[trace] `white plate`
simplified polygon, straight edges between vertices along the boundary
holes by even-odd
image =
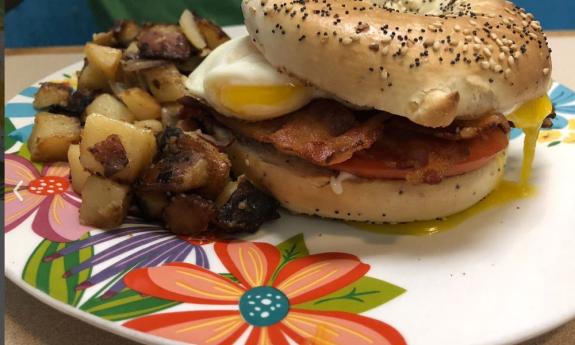
[[[286,256],[292,244],[302,258],[290,262],[302,271],[315,259],[326,266],[314,273],[312,286],[313,301],[295,307],[297,293],[284,285],[277,287],[293,301],[288,317],[277,314],[251,321],[236,342],[245,343],[250,335],[275,316],[279,321],[271,329],[286,329],[288,323],[299,329],[298,334],[323,337],[335,343],[348,344],[370,340],[376,343],[401,335],[407,343],[415,345],[485,345],[516,343],[545,332],[566,322],[575,316],[575,229],[573,218],[575,207],[575,145],[569,143],[575,140],[575,93],[556,83],[551,92],[559,117],[555,122],[559,129],[547,130],[548,141],[539,144],[532,179],[537,191],[534,197],[515,201],[480,213],[451,230],[429,236],[396,236],[359,231],[344,223],[282,213],[282,219],[265,226],[238,246],[262,255],[259,259],[270,261],[277,249],[271,247],[291,238],[288,244],[278,248]],[[103,329],[144,343],[165,344],[167,340],[153,335],[151,331],[140,333],[123,325],[132,318],[131,325],[147,324],[141,318],[181,311],[197,311],[200,318],[209,317],[207,310],[237,310],[237,301],[229,305],[201,303],[190,297],[179,297],[191,303],[166,302],[154,299],[147,306],[143,296],[128,289],[108,300],[99,297],[110,278],[78,292],[77,286],[87,279],[124,275],[124,271],[112,272],[115,264],[145,250],[145,245],[138,245],[134,238],[150,235],[146,230],[124,237],[119,229],[109,239],[77,252],[72,250],[62,257],[50,260],[55,251],[91,241],[101,231],[92,229],[84,242],[57,243],[45,238],[62,241],[79,238],[83,231],[63,228],[63,223],[72,228],[74,221],[74,207],[44,213],[46,206],[39,206],[5,236],[6,276],[45,303]],[[167,259],[207,266],[214,273],[229,273],[231,265],[222,263],[223,253],[234,248],[221,243],[192,244],[166,234],[171,247],[150,251],[149,261],[165,254]],[[21,142],[12,142],[7,149],[6,163],[7,175],[20,168],[24,177],[15,195],[13,188],[6,188],[6,204],[16,205],[20,197],[26,202],[33,197],[27,187],[32,181],[52,183],[31,172],[34,168],[22,159],[13,157],[21,150]],[[9,101],[6,112],[14,128],[7,125],[7,136],[25,139],[33,121],[31,104],[34,87]],[[132,250],[92,265],[86,270],[63,277],[63,273],[92,257],[101,258],[105,249],[123,244],[132,245]],[[142,291],[142,274],[159,274],[157,284],[169,284],[177,275],[162,274],[171,268],[164,267],[127,273],[133,279],[127,284]],[[521,137],[511,141],[506,177],[516,179],[522,155]],[[63,80],[81,67],[80,62],[50,76],[43,80]],[[197,342],[199,337],[214,331],[217,325],[205,329],[194,323],[195,332],[182,332]],[[331,280],[329,267],[337,273],[350,267],[346,282]],[[246,321],[236,315],[222,331],[233,329],[236,318],[243,325]],[[296,309],[309,309],[315,316],[306,320]],[[53,214],[67,216],[52,218],[54,231],[49,229],[45,218]],[[20,208],[15,206],[6,213],[6,225]],[[64,205],[53,200],[65,194],[55,194],[44,205]],[[304,243],[311,254],[339,252],[333,255],[305,256]],[[50,170],[51,176],[66,176],[66,170]],[[244,301],[239,310],[248,318],[249,306]],[[233,36],[245,32],[241,26],[229,29]],[[163,334],[173,338],[180,334],[166,328]],[[343,298],[355,288],[355,298]],[[201,280],[194,280],[190,286],[201,286]],[[179,321],[191,321],[192,313]],[[248,261],[242,275],[252,267]],[[332,283],[321,286],[322,278]],[[182,269],[193,271],[197,265]],[[67,201],[75,197],[68,192]],[[126,303],[114,308],[114,303]]]

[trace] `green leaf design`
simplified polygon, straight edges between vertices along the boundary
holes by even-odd
[[[36,248],[29,258],[22,275],[23,280],[32,286],[46,293],[56,299],[73,306],[77,306],[83,294],[84,290],[75,290],[78,283],[88,279],[91,273],[91,269],[87,269],[75,275],[65,278],[63,274],[71,268],[88,259],[93,255],[93,247],[88,247],[67,255],[48,262],[44,261],[46,257],[69,246],[71,243],[60,243],[47,240],[43,240]],[[85,235],[83,239],[89,237],[89,235]]]
[[[99,297],[92,298],[81,306],[80,309],[105,319],[112,321],[118,321],[146,315],[160,311],[174,306],[180,304],[180,302],[171,301],[143,295],[133,290],[127,288],[112,297],[103,299]]]
[[[354,313],[362,313],[385,303],[403,294],[406,290],[400,287],[373,277],[364,277],[344,288],[322,297],[318,299],[294,306],[294,308],[298,308],[310,310],[333,311],[344,311]]]
[[[309,251],[305,243],[304,237],[302,233],[300,233],[282,242],[276,246],[279,250],[281,254],[281,259],[280,263],[278,267],[272,276],[272,281],[274,280],[281,269],[289,262],[298,258],[307,256],[309,255]]]
[[[561,143],[561,141],[554,141],[550,143],[549,142],[548,147],[552,147],[557,145]]]
[[[229,273],[220,273],[220,275],[236,283],[240,283],[240,282],[233,274]]]
[[[42,172],[43,164],[31,161],[31,154],[28,147],[27,143],[23,143],[22,146],[21,146],[18,154],[24,158],[28,160],[37,168],[39,172]]]
[[[9,149],[14,145],[15,145],[17,141],[13,138],[9,136],[10,133],[15,130],[15,127],[12,122],[9,118],[5,118],[4,137],[4,147],[5,151]]]

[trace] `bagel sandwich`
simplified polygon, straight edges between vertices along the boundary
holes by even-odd
[[[193,97],[184,101],[185,113],[197,120],[203,128],[217,134],[224,128],[236,138],[226,149],[236,174],[243,174],[275,197],[287,209],[298,213],[338,219],[379,223],[404,222],[442,218],[469,208],[494,190],[503,176],[510,124],[506,116],[525,104],[544,97],[550,85],[551,63],[550,50],[540,24],[533,16],[508,1],[498,0],[365,1],[357,0],[243,0],[242,8],[249,35],[229,41],[213,51],[188,77],[185,84]]]

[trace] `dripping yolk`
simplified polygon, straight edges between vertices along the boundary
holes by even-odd
[[[546,95],[527,102],[522,105],[509,116],[510,120],[515,124],[515,126],[522,129],[535,128],[539,129],[543,121],[552,111],[552,103],[548,96]]]
[[[521,183],[523,186],[527,186],[531,175],[531,169],[535,154],[536,145],[540,127],[545,118],[552,112],[552,103],[548,96],[546,95],[532,100],[525,103],[512,113],[509,117],[516,127],[521,129],[524,131],[525,135],[523,151],[523,160],[521,172]]]

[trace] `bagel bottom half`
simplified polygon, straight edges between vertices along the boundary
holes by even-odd
[[[381,223],[405,222],[434,219],[451,215],[472,206],[494,190],[503,175],[506,155],[504,150],[479,169],[457,176],[446,178],[439,184],[410,184],[403,180],[368,179],[355,177],[338,182],[338,188],[333,188],[334,180],[338,181],[336,172],[318,167],[299,159],[282,154],[264,145],[251,142],[236,141],[227,149],[235,174],[245,174],[251,181],[274,196],[288,210],[299,213],[337,219]]]

